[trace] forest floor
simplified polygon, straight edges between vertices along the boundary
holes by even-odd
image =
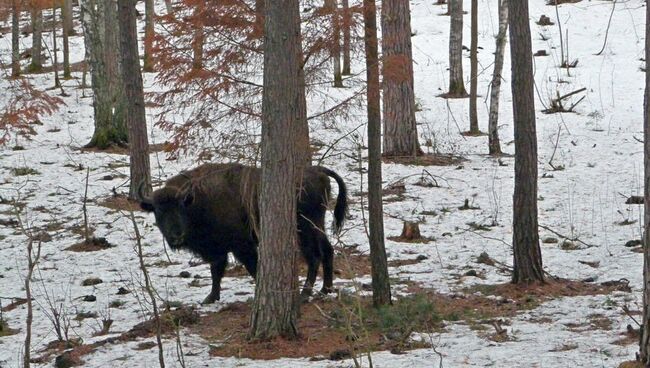
[[[91,90],[79,89],[81,73],[64,83],[66,106],[37,124],[32,140],[17,139],[0,151],[0,315],[0,368],[20,366],[23,346],[26,311],[23,282],[26,272],[26,237],[20,227],[30,228],[42,241],[42,256],[32,282],[34,309],[32,352],[36,366],[51,366],[56,356],[68,350],[66,358],[88,367],[122,366],[157,367],[158,353],[149,320],[151,307],[143,286],[128,209],[133,209],[144,240],[144,257],[165,313],[164,357],[168,366],[185,366],[260,367],[349,367],[356,352],[362,366],[389,367],[403,366],[420,367],[612,367],[635,357],[642,287],[642,254],[633,241],[642,238],[642,206],[624,204],[629,196],[642,194],[643,177],[644,1],[582,1],[558,6],[562,32],[568,33],[570,61],[578,60],[576,68],[560,69],[560,35],[556,26],[537,26],[536,21],[544,13],[557,23],[555,8],[540,0],[530,2],[533,51],[545,50],[549,56],[535,57],[537,129],[539,153],[539,214],[542,254],[549,283],[524,289],[510,285],[514,160],[508,155],[495,159],[487,156],[487,138],[461,135],[468,127],[468,99],[446,100],[437,96],[446,91],[449,18],[444,7],[429,1],[411,1],[418,128],[426,152],[463,157],[460,161],[384,164],[385,233],[395,306],[378,312],[368,306],[368,245],[364,222],[365,162],[359,164],[357,147],[363,146],[365,109],[362,105],[341,121],[312,121],[311,133],[323,145],[315,156],[328,155],[322,162],[345,178],[351,197],[350,215],[340,238],[330,236],[337,250],[335,284],[341,297],[316,298],[303,306],[302,338],[296,342],[276,341],[255,344],[245,341],[250,299],[254,296],[253,280],[235,265],[223,280],[221,301],[209,306],[199,305],[210,289],[209,267],[185,252],[167,253],[152,217],[115,195],[128,191],[128,157],[123,154],[80,150],[93,134]],[[479,119],[481,130],[487,131],[487,103],[498,23],[496,1],[479,0]],[[513,154],[509,55],[507,51],[500,114],[500,131],[504,152]],[[198,163],[193,157],[170,158],[159,150],[150,157],[156,184]],[[572,97],[567,106],[585,96],[572,113],[542,114],[552,98],[582,88],[586,91]],[[424,241],[403,243],[399,238],[404,221],[418,222]],[[88,227],[92,235],[108,242],[94,247],[80,246],[85,229],[82,210],[86,186]],[[51,319],[55,309],[69,327],[67,345],[58,343]],[[7,66],[10,56],[10,34],[0,36],[0,59]],[[54,85],[51,73],[28,76],[43,90]],[[73,64],[83,59],[83,39],[72,37]],[[149,142],[163,145],[168,136],[152,125]],[[318,95],[344,96],[352,92],[321,86]],[[145,74],[146,91],[161,90],[153,74]],[[323,101],[310,95],[309,109],[317,112]],[[469,45],[469,14],[465,18],[465,44]],[[31,37],[20,38],[23,49],[30,47]],[[469,74],[469,58],[464,58],[465,73]],[[596,55],[608,35],[603,54]],[[352,69],[363,71],[359,60]],[[181,323],[177,330],[169,320]]]

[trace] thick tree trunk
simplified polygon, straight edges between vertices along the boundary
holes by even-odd
[[[381,20],[382,30],[383,72],[383,109],[384,127],[383,152],[385,156],[414,156],[422,154],[419,143],[415,115],[415,105],[412,51],[409,0],[384,0],[382,8]]]
[[[470,126],[469,133],[473,135],[478,135],[480,132],[478,122],[477,109],[478,67],[478,61],[477,57],[478,47],[478,0],[471,0],[471,34],[470,57],[470,110],[469,114],[470,120]]]
[[[154,0],[145,0],[145,26],[144,45],[144,49],[143,72],[154,72],[153,61],[153,49],[154,27],[154,19],[155,13],[154,4]]]
[[[349,6],[349,0],[342,0],[342,21],[343,43],[343,56],[342,75],[351,75],[351,37],[352,15]]]
[[[378,306],[391,304],[391,294],[387,263],[387,259],[384,240],[382,193],[381,184],[382,180],[381,161],[381,124],[378,46],[376,16],[376,6],[374,0],[363,0],[363,11],[365,30],[364,40],[366,56],[367,95],[368,135],[369,156],[368,161],[369,170],[368,177],[369,227],[372,287],[373,291],[373,305]]]
[[[20,67],[20,50],[19,46],[20,28],[19,24],[20,20],[20,0],[12,0],[12,23],[11,27],[12,31],[12,60],[11,64],[12,68],[12,77],[15,78],[19,77],[21,72]]]
[[[499,99],[503,66],[508,24],[508,0],[500,0],[499,11],[499,29],[496,41],[496,45],[494,69],[491,85],[488,128],[489,150],[489,155],[498,155],[502,154],[498,132]]]
[[[38,9],[39,10],[31,10],[32,37],[31,62],[28,69],[31,72],[40,72],[43,66],[42,61],[42,41],[43,21],[42,10]]]
[[[195,6],[193,15],[196,28],[192,42],[193,57],[193,61],[192,68],[196,70],[203,69],[203,49],[204,41],[203,24],[200,20],[202,19],[205,5],[203,0],[199,0]]]
[[[62,15],[63,21],[63,79],[71,79],[71,71],[69,59],[69,36],[72,32],[72,8],[71,4],[72,0],[64,0]]]
[[[151,186],[151,180],[149,156],[149,146],[148,142],[142,76],[140,68],[137,38],[137,32],[135,0],[118,0],[119,12],[118,16],[120,32],[121,66],[122,78],[124,82],[124,90],[127,103],[126,110],[130,157],[130,186],[129,197],[133,199],[138,198],[138,189],[141,183],[144,183],[145,193],[149,193]]]
[[[643,118],[644,124],[644,226],[643,243],[644,251],[643,274],[644,285],[643,298],[643,319],[641,332],[639,360],[644,367],[650,366],[650,69],[646,66],[645,73],[644,116]],[[646,65],[650,59],[650,7],[646,6],[645,45],[645,55]]]
[[[93,91],[93,102],[95,121],[95,131],[91,140],[86,146],[104,149],[114,145],[125,146],[128,141],[128,136],[125,118],[125,98],[123,94],[123,85],[119,59],[120,54],[118,38],[116,4],[114,0],[82,0],[80,4],[83,16],[82,21],[89,65],[91,70],[91,80]]]
[[[258,339],[272,338],[276,336],[295,338],[298,333],[297,321],[299,309],[298,278],[298,251],[296,221],[296,199],[295,190],[298,178],[302,176],[296,150],[296,135],[301,107],[300,78],[301,61],[299,0],[279,0],[266,4],[265,12],[264,81],[263,102],[262,147],[262,173],[259,204],[260,210],[260,261],[258,266],[256,291],[251,320],[250,337]]]
[[[512,76],[513,112],[515,143],[515,181],[513,211],[513,248],[514,258],[512,283],[529,283],[544,280],[538,230],[537,207],[537,145],[534,97],[534,80],[532,62],[531,36],[529,22],[528,1],[515,1],[510,4],[510,44],[512,64]]]
[[[464,86],[463,76],[462,55],[463,27],[463,0],[449,0],[449,10],[451,18],[450,23],[449,52],[449,73],[450,73],[448,97],[457,98],[463,98],[468,96]]]

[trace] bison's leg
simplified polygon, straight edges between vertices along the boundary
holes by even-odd
[[[220,299],[220,286],[221,280],[225,272],[226,267],[228,262],[227,254],[223,254],[218,256],[210,265],[210,269],[212,278],[212,288],[210,294],[204,299],[203,304],[209,304],[214,302]]]
[[[319,242],[322,255],[323,273],[323,286],[320,293],[326,294],[330,293],[334,291],[333,286],[333,257],[334,253],[332,245],[324,234],[319,234],[320,242]]]
[[[312,293],[313,288],[316,278],[321,259],[321,255],[320,248],[318,244],[318,237],[312,229],[300,232],[300,248],[303,256],[308,266],[307,277],[301,293],[303,297],[309,297]]]
[[[233,253],[236,259],[243,264],[246,269],[251,276],[255,279],[256,277],[256,271],[258,259],[258,255],[256,247],[254,243],[245,243],[240,246],[233,249]]]

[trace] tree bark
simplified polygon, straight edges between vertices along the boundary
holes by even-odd
[[[121,64],[122,77],[127,104],[126,109],[126,119],[128,131],[130,158],[130,185],[129,198],[134,199],[138,198],[138,189],[141,183],[144,183],[145,193],[151,192],[151,182],[148,141],[142,76],[140,68],[137,38],[137,30],[135,0],[118,0],[119,11],[118,15],[120,34]]]
[[[91,80],[93,91],[93,103],[95,122],[95,130],[90,142],[85,146],[103,149],[113,146],[125,146],[128,141],[128,135],[125,118],[125,101],[120,63],[119,59],[120,55],[117,24],[117,8],[114,0],[83,0],[79,3],[82,8],[82,22],[84,30],[84,36],[88,59],[91,71]]]
[[[12,60],[11,64],[12,68],[12,77],[15,78],[19,77],[21,73],[20,66],[20,50],[19,45],[20,29],[19,25],[20,19],[20,0],[12,0],[12,21],[11,25],[12,33]]]
[[[153,61],[153,49],[154,27],[154,19],[155,13],[154,4],[154,0],[145,0],[145,26],[144,45],[144,49],[143,72],[154,72]]]
[[[477,109],[478,67],[478,61],[477,57],[478,47],[478,0],[471,0],[471,33],[470,56],[470,110],[469,114],[470,122],[470,126],[469,133],[473,135],[478,135],[480,132],[478,122]]]
[[[298,278],[298,251],[296,221],[296,182],[302,175],[296,153],[296,136],[300,122],[297,116],[301,109],[300,77],[302,61],[301,57],[299,0],[279,0],[266,4],[265,11],[264,79],[262,141],[262,173],[259,202],[260,212],[260,231],[259,260],[256,290],[251,319],[250,338],[263,339],[276,337],[295,338],[298,334],[297,322],[299,309]]]
[[[56,27],[57,23],[56,18],[56,5],[54,0],[52,0],[52,39],[53,49],[52,53],[53,59],[52,63],[53,67],[54,77],[54,88],[60,88],[61,86],[59,77],[58,66],[58,51],[56,39]]]
[[[173,15],[174,11],[173,6],[171,0],[165,0],[166,11],[168,15]]]
[[[193,20],[196,28],[192,42],[193,57],[193,61],[192,68],[196,70],[203,69],[203,47],[204,43],[203,24],[201,20],[202,19],[205,6],[204,0],[199,0],[195,6],[193,16]]]
[[[33,9],[31,12],[32,36],[31,63],[28,69],[31,72],[40,72],[43,66],[42,61],[42,39],[43,23],[42,10],[38,9]]]
[[[419,143],[415,115],[415,105],[412,51],[409,0],[384,0],[382,8],[381,20],[382,32],[383,70],[383,104],[384,130],[383,149],[384,156],[416,156],[422,154]]]
[[[463,76],[462,55],[463,25],[463,0],[449,0],[449,10],[451,18],[450,23],[449,52],[449,73],[450,73],[448,97],[457,98],[463,98],[468,96],[464,86]]]
[[[643,245],[644,251],[643,274],[644,285],[643,294],[643,318],[641,332],[639,360],[644,367],[650,366],[650,70],[646,65],[645,74],[644,114],[643,118],[644,124],[644,224]],[[650,60],[650,7],[646,6],[645,45],[645,61]]]
[[[65,37],[77,34],[74,29],[73,18],[73,7],[72,0],[63,0],[62,14],[63,20],[64,37]]]
[[[391,294],[384,240],[382,193],[381,184],[382,180],[381,157],[381,122],[378,47],[375,0],[363,0],[363,11],[365,30],[364,42],[366,55],[367,96],[368,131],[368,168],[369,235],[373,297],[373,305],[378,306],[391,304]]]
[[[334,87],[338,88],[343,87],[341,67],[341,57],[340,34],[341,30],[338,7],[338,0],[325,0],[325,7],[331,15],[331,27],[332,31],[331,38],[331,46],[330,53],[333,65],[334,81]]]
[[[508,0],[500,0],[499,9],[499,29],[496,41],[496,45],[494,69],[491,85],[491,89],[489,113],[488,131],[489,147],[489,155],[498,155],[502,154],[498,132],[499,99],[502,76],[506,40],[507,36],[508,20]]]
[[[351,75],[351,35],[352,15],[349,6],[349,0],[342,0],[342,21],[343,43],[343,58],[342,75]]]
[[[534,97],[534,80],[532,62],[531,36],[529,22],[528,1],[515,1],[510,4],[510,46],[512,62],[512,76],[513,112],[515,143],[515,181],[513,211],[513,251],[514,255],[513,274],[513,283],[529,283],[544,280],[538,230],[537,207],[537,145]]]
[[[67,80],[72,78],[70,65],[69,58],[69,35],[73,33],[72,24],[72,0],[64,0],[63,11],[62,9],[63,27],[63,78]]]

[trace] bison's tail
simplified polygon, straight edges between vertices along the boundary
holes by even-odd
[[[336,203],[334,211],[334,218],[333,229],[335,233],[339,233],[343,225],[348,208],[347,193],[347,188],[345,183],[341,177],[335,172],[331,170],[321,166],[319,168],[323,173],[332,178],[336,181],[339,189]]]

